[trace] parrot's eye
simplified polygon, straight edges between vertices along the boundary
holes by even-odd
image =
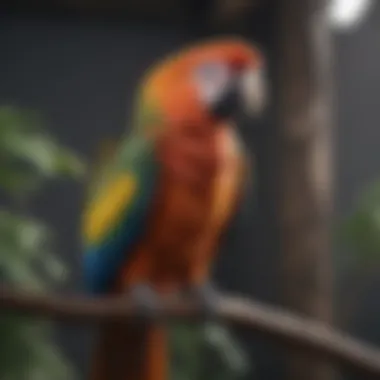
[[[218,101],[220,96],[222,95],[224,89],[228,84],[230,80],[230,73],[228,68],[225,64],[218,62],[209,62],[197,67],[195,71],[195,83],[202,101],[210,105]]]

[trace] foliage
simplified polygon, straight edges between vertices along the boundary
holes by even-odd
[[[380,264],[380,182],[376,182],[363,192],[356,203],[353,211],[345,219],[339,229],[339,236],[340,240],[347,248],[351,262],[358,269],[367,269]]]
[[[8,107],[0,107],[0,188],[5,205],[0,211],[0,271],[2,281],[18,288],[40,291],[47,291],[65,279],[66,268],[53,251],[52,232],[46,225],[22,212],[23,206],[27,203],[31,196],[41,189],[47,180],[62,177],[77,177],[83,173],[84,167],[78,158],[69,151],[60,146],[42,127],[43,123],[35,113]],[[0,318],[0,378],[6,380],[63,380],[76,378],[74,371],[52,342],[52,333],[50,325],[21,316],[6,315]]]
[[[171,372],[171,379],[176,380],[191,380],[195,379],[202,380],[235,380],[244,378],[247,375],[250,368],[248,359],[244,351],[225,326],[215,323],[208,322],[202,325],[196,323],[192,324],[187,323],[175,324],[171,330],[171,361],[172,365]]]
[[[380,267],[380,182],[375,182],[361,193],[359,197],[354,204],[353,211],[350,212],[339,226],[336,236],[337,240],[337,255],[335,256],[336,262],[339,289],[337,293],[338,297],[336,301],[338,305],[337,314],[341,325],[349,329],[365,295],[373,284],[375,278],[378,278]]]

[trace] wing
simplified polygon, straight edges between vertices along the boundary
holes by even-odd
[[[110,290],[120,270],[137,240],[142,236],[152,200],[155,194],[155,186],[157,174],[157,165],[154,159],[152,143],[134,136],[121,145],[121,149],[116,153],[114,158],[99,180],[100,184],[95,189],[85,209],[83,224],[83,236],[85,251],[83,262],[84,268],[85,283],[89,291],[96,294],[104,293]]]

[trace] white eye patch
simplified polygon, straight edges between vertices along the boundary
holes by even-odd
[[[194,73],[194,78],[195,84],[199,94],[200,100],[207,105],[211,105],[216,103],[223,94],[226,87],[229,85],[231,77],[230,72],[228,68],[225,64],[218,62],[209,62],[197,67]]]

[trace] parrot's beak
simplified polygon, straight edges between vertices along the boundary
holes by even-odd
[[[240,89],[238,84],[236,80],[231,80],[223,89],[220,93],[220,95],[216,102],[212,106],[212,111],[213,115],[218,117],[222,119],[231,117],[232,113],[233,115],[240,106]]]
[[[260,115],[263,111],[267,103],[267,95],[266,80],[264,72],[262,69],[252,68],[244,70],[239,79],[239,86],[243,109],[247,116],[252,117],[256,117]]]
[[[230,117],[237,112],[243,111],[249,117],[258,117],[264,109],[266,104],[266,99],[265,76],[262,70],[255,68],[248,68],[240,73],[236,77],[232,77],[230,81],[224,86],[217,100],[212,106],[212,111],[214,115],[220,118],[225,118]]]

